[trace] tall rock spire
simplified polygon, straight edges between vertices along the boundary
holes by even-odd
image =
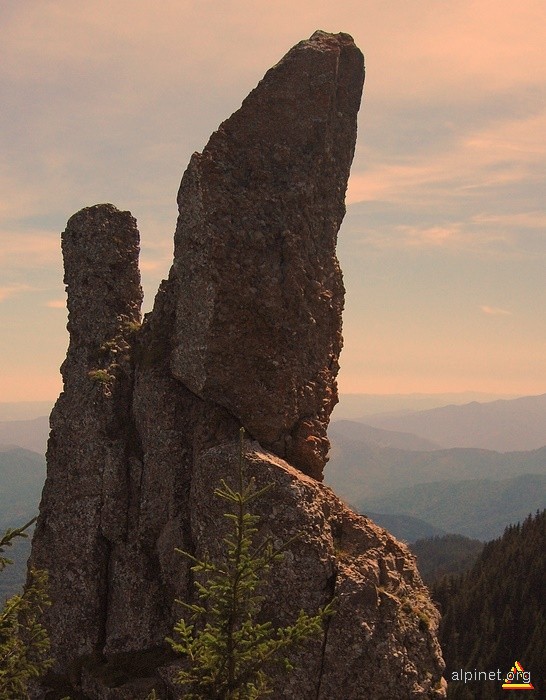
[[[139,329],[138,231],[131,216],[105,204],[83,210],[71,218],[62,237],[69,310],[70,347],[63,367],[64,389],[52,413],[47,475],[30,563],[49,570],[53,604],[46,614],[56,664],[40,690],[43,699],[48,687],[94,700],[144,700],[154,687],[162,698],[178,697],[172,678],[177,666],[164,642],[181,610],[175,599],[191,601],[195,591],[187,560],[174,552],[176,547],[200,556],[220,557],[226,521],[213,490],[222,478],[230,480],[235,470],[239,429],[244,427],[249,437],[244,461],[259,485],[273,484],[265,497],[256,501],[262,535],[282,542],[301,535],[263,590],[262,618],[286,626],[304,609],[311,613],[336,597],[336,611],[322,637],[297,653],[293,674],[273,677],[275,699],[390,700],[395,697],[445,698],[441,675],[443,664],[435,633],[438,617],[407,549],[370,521],[351,512],[321,481],[328,450],[326,427],[337,396],[336,386],[344,289],[335,249],[354,146],[364,72],[363,57],[348,35],[319,32],[297,45],[267,74],[237,112],[220,126],[201,153],[193,155],[179,189],[174,261],[168,279],[161,284],[153,308]]]
[[[138,266],[139,238],[136,222],[129,212],[121,212],[110,204],[88,207],[71,217],[61,237],[68,299],[70,344],[62,369],[64,387],[51,415],[51,431],[47,452],[48,474],[44,489],[32,555],[33,566],[49,570],[50,596],[56,602],[51,614],[55,656],[61,663],[76,656],[101,652],[104,643],[111,541],[124,536],[127,524],[126,472],[131,429],[130,409],[132,386],[132,366],[129,354],[131,338],[140,323],[141,290]]]
[[[337,398],[336,377],[341,346],[341,315],[344,297],[342,277],[335,252],[337,234],[345,212],[344,199],[356,138],[356,122],[364,75],[363,57],[348,34],[333,35],[318,31],[307,41],[299,42],[265,77],[230,118],[221,124],[202,152],[193,155],[178,194],[179,215],[175,238],[173,277],[178,287],[171,368],[174,375],[197,395],[226,407],[260,443],[313,477],[321,480],[329,446],[325,430]]]

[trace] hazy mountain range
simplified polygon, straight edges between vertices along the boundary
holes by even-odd
[[[490,402],[501,399],[516,399],[519,395],[497,394],[492,394],[480,392],[459,392],[455,393],[436,393],[432,394],[424,393],[400,394],[368,394],[360,393],[340,394],[338,404],[335,408],[332,416],[332,420],[352,420],[365,421],[366,416],[377,415],[401,415],[449,405],[461,405],[476,401],[483,403]],[[3,418],[0,411],[0,420]]]
[[[443,529],[430,524],[420,518],[405,514],[395,513],[379,513],[366,509],[365,514],[378,525],[384,528],[397,538],[411,544],[419,540],[447,535],[447,532]]]
[[[327,483],[356,509],[367,514],[399,537],[410,541],[442,532],[458,533],[484,540],[499,536],[507,525],[525,518],[529,513],[546,506],[546,395],[480,403],[475,402],[439,407],[418,411],[366,416],[362,421],[338,420],[332,423],[329,430],[332,446],[330,461],[325,471]],[[354,396],[353,410],[363,409],[358,403]]]
[[[17,448],[0,448],[0,530],[10,527],[16,527],[21,526],[37,514],[42,489],[46,473],[45,458],[41,455],[25,449]]]
[[[413,451],[429,451],[442,449],[440,445],[424,438],[415,435],[411,433],[389,430],[373,427],[362,422],[343,420],[332,422],[329,431],[330,438],[339,438],[344,442],[354,442],[384,448],[392,448]]]
[[[37,401],[31,402],[28,401],[24,402],[0,402],[0,421],[5,421],[28,420],[49,415],[54,403],[53,401]]]
[[[464,405],[450,405],[402,415],[384,415],[366,416],[365,421],[368,425],[384,429],[412,433],[447,448],[454,447],[469,447],[489,449],[502,452],[524,450],[533,450],[546,445],[546,394],[537,396],[525,397],[509,400],[498,400],[487,403],[472,402]]]
[[[46,445],[49,432],[49,419],[46,415],[28,420],[16,420],[0,421],[0,449],[12,448],[17,447],[31,450],[40,454],[45,454]]]
[[[26,449],[2,446],[0,450],[0,534],[9,528],[21,527],[38,514],[38,507],[46,472],[45,457]],[[0,577],[0,603],[6,597],[14,594],[20,590],[26,574],[26,562],[30,552],[30,538],[16,538],[4,553],[13,563],[4,570]]]
[[[385,494],[395,489],[436,481],[479,479],[503,479],[522,474],[546,474],[546,446],[537,450],[502,453],[491,450],[469,448],[433,449],[430,443],[423,443],[423,438],[394,431],[389,443],[389,431],[373,432],[367,426],[354,422],[342,421],[332,424],[329,434],[332,442],[331,458],[326,471],[326,481],[344,498],[356,503]],[[414,449],[418,444],[425,445],[426,449]]]
[[[501,535],[508,524],[524,520],[527,515],[543,508],[546,501],[546,474],[525,474],[513,478],[497,480],[487,479],[478,479],[427,483],[396,490],[382,497],[358,502],[356,507],[360,512],[367,513],[368,511],[384,513],[403,514],[413,516],[449,533],[456,533],[484,541],[493,539]]]
[[[546,395],[509,399],[499,399],[485,403],[462,401],[480,396],[475,394],[383,396],[357,394],[343,396],[335,415],[366,415],[364,420],[334,420],[329,429],[332,446],[330,461],[325,471],[326,481],[338,494],[357,509],[373,514],[375,521],[407,541],[454,531],[483,539],[501,534],[504,526],[526,516],[532,509],[545,507],[544,480],[536,477],[546,476]],[[0,446],[4,467],[0,474],[0,521],[16,526],[24,514],[35,515],[45,473],[43,456],[49,430],[48,417],[36,417],[36,412],[51,404],[37,403],[0,404],[0,417],[13,416],[17,419],[0,421]],[[453,401],[452,405],[435,405],[446,398]],[[11,452],[12,466],[8,468],[6,461]]]

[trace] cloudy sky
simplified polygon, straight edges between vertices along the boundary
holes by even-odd
[[[203,148],[211,132],[235,110],[261,77],[293,45],[318,29],[350,32],[365,54],[367,74],[355,159],[348,194],[348,212],[340,234],[339,249],[347,290],[340,389],[345,392],[391,393],[467,391],[521,394],[546,393],[546,3],[541,0],[342,0],[290,0],[86,0],[0,0],[0,401],[53,400],[61,389],[58,370],[67,349],[66,316],[59,236],[72,212],[105,200],[134,213],[141,231],[143,282],[148,310],[158,284],[170,268],[178,183],[192,152]]]

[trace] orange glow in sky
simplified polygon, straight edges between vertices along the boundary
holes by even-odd
[[[178,183],[192,152],[202,149],[212,131],[233,112],[266,71],[294,44],[319,29],[350,32],[365,54],[367,74],[346,216],[338,242],[347,291],[340,387],[343,392],[388,393],[466,391],[533,394],[546,392],[546,286],[543,279],[546,260],[546,3],[542,0],[479,0],[301,1],[234,0],[224,3],[166,0],[160,4],[139,0],[50,1],[0,4],[0,102],[0,325],[0,401],[53,400],[61,387],[58,369],[66,352],[67,338],[59,238],[68,218],[81,207],[108,200],[137,217],[142,239],[142,272],[148,310],[158,285],[170,269]]]

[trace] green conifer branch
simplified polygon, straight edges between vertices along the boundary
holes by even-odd
[[[258,622],[257,618],[263,598],[258,592],[272,566],[281,560],[286,549],[297,539],[298,535],[276,548],[269,537],[258,545],[254,545],[260,518],[248,510],[250,504],[270,490],[273,484],[257,489],[253,478],[245,482],[243,473],[244,459],[244,430],[241,428],[238,467],[238,490],[233,489],[223,479],[213,493],[231,505],[231,510],[224,514],[232,527],[231,532],[224,538],[225,550],[223,560],[219,563],[199,559],[187,552],[178,550],[193,563],[192,571],[203,579],[194,581],[199,604],[178,601],[189,614],[189,620],[181,618],[174,627],[174,638],[167,638],[173,649],[185,657],[186,665],[178,674],[177,683],[185,687],[185,697],[191,700],[253,700],[271,694],[271,682],[265,670],[266,665],[280,664],[289,671],[292,667],[288,655],[288,651],[323,633],[323,622],[335,612],[331,603],[319,609],[316,614],[311,615],[302,610],[293,624],[275,629],[270,621]]]
[[[27,689],[30,681],[41,676],[53,662],[49,657],[50,643],[47,632],[41,623],[42,614],[50,602],[46,592],[47,586],[47,571],[31,570],[28,583],[22,593],[13,596],[6,600],[0,613],[0,700],[24,699],[28,697]],[[37,520],[34,518],[20,528],[7,530],[0,539],[0,554],[4,553],[6,546],[12,546],[15,537],[28,537],[26,530]],[[11,562],[5,557],[0,556],[0,572]]]

